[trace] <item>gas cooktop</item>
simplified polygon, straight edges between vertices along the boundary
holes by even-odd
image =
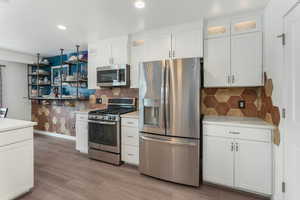
[[[125,98],[119,99],[113,98],[115,99],[109,99],[108,101],[108,105],[107,109],[96,110],[92,111],[89,112],[89,120],[96,120],[115,121],[119,121],[120,116],[121,114],[125,114],[131,112],[136,111],[136,103],[135,105],[136,99],[134,98]]]

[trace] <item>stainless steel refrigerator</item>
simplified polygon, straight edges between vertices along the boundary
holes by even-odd
[[[139,93],[140,121],[139,123],[140,137],[139,141],[140,149],[139,157],[140,161],[139,169],[142,174],[178,183],[195,186],[199,186],[200,174],[200,129],[201,125],[200,118],[201,70],[201,58],[189,58],[182,59],[146,62],[141,65],[140,70],[140,88]]]

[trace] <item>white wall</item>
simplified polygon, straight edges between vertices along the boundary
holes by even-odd
[[[27,65],[19,63],[12,62],[0,61],[0,65],[6,65],[6,67],[2,69],[2,87],[3,107],[8,107],[8,118],[20,119],[31,120],[31,104],[27,97],[28,97],[27,74]]]
[[[264,66],[267,73],[268,77],[272,78],[274,86],[273,99],[274,104],[282,108],[283,104],[283,93],[282,82],[284,81],[282,76],[284,68],[284,62],[283,55],[284,53],[281,39],[276,37],[284,32],[283,23],[283,18],[284,14],[288,11],[297,0],[270,0],[265,10],[264,23],[265,30],[264,33]],[[283,195],[281,192],[281,184],[284,179],[284,161],[283,152],[284,144],[285,143],[281,142],[280,146],[274,146],[275,166],[275,194],[274,199],[283,199]],[[281,126],[280,128],[281,132],[281,141],[284,141],[284,132]]]

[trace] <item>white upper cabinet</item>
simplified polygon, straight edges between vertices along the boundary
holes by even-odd
[[[221,37],[219,38],[214,38],[207,40],[205,40],[204,51],[204,67],[205,65],[204,74],[204,83],[205,87],[224,87],[224,86],[228,87],[230,84],[229,79],[230,81],[230,37]]]
[[[223,37],[230,36],[230,20],[223,20],[223,19],[221,20],[207,21],[205,27],[204,31],[205,37],[205,39],[220,37]]]
[[[188,58],[199,57],[203,57],[203,31],[201,26],[199,26],[199,28],[195,30],[176,31],[172,33],[172,57],[175,58]]]
[[[96,71],[97,66],[99,66],[98,57],[97,58],[98,52],[97,43],[89,43],[88,46],[88,88],[91,89],[95,89],[97,88],[96,77],[97,76]]]
[[[245,33],[249,33],[253,32],[262,31],[262,17],[260,16],[254,16],[250,17],[247,17],[232,19],[231,26],[231,35],[235,35]]]
[[[231,67],[232,75],[231,82],[232,86],[260,86],[263,84],[263,80],[262,53],[262,32],[252,32],[254,33],[244,34],[232,36],[231,41]]]
[[[252,17],[238,17],[219,20],[214,20],[206,22],[205,33],[204,60],[204,87],[244,87],[263,86],[262,46],[262,34],[261,15]]]
[[[159,60],[168,59],[170,55],[171,49],[171,34],[167,33],[163,33],[157,32],[159,33],[155,33],[147,34],[144,39],[144,48],[143,59],[141,59],[145,62],[150,61],[155,61]]]
[[[144,40],[138,37],[134,37],[132,38],[131,47],[131,58],[130,71],[131,77],[130,75],[131,88],[139,88],[139,69],[140,65],[143,60]]]
[[[121,36],[123,37],[114,38],[110,40],[111,50],[111,60],[112,64],[128,64],[129,62],[129,41],[128,36]]]
[[[143,62],[160,60],[167,59],[187,58],[196,57],[203,57],[203,21],[193,23],[185,24],[169,27],[157,30],[148,31],[143,33],[141,38],[139,39],[143,41],[143,56],[141,60]]]

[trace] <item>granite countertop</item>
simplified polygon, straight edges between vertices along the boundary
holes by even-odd
[[[249,117],[238,117],[220,116],[205,116],[203,122],[203,124],[225,125],[232,126],[247,127],[252,128],[256,128],[273,129],[276,127],[259,118]]]
[[[5,118],[0,118],[0,132],[3,132],[13,130],[25,128],[32,127],[38,124],[35,122],[20,120]]]
[[[139,119],[139,112],[137,111],[133,112],[132,112],[121,115],[122,118],[130,118]]]

